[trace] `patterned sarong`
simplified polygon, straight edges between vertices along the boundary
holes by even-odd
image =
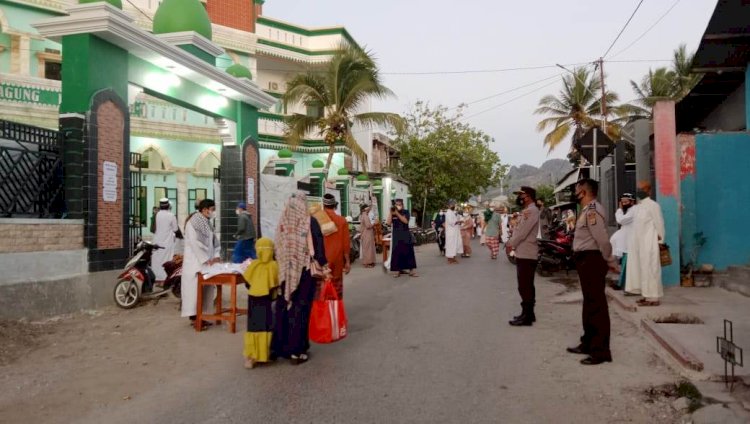
[[[485,242],[491,253],[492,257],[497,257],[499,250],[500,245],[499,238],[497,237],[493,237],[487,236]]]

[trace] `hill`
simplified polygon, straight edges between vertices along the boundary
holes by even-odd
[[[565,159],[550,159],[542,164],[541,167],[537,167],[525,164],[520,166],[515,166],[511,167],[503,182],[503,186],[488,189],[484,194],[483,198],[493,198],[502,194],[506,195],[518,189],[522,186],[527,186],[536,187],[540,185],[556,185],[557,181],[573,169],[572,163]]]

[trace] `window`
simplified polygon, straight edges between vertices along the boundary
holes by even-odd
[[[318,105],[313,104],[310,104],[306,105],[306,115],[310,117],[318,118],[322,118],[323,116],[323,109]]]
[[[142,169],[155,170],[166,170],[165,165],[161,154],[154,149],[149,147],[141,156],[141,161],[140,166]]]
[[[158,187],[154,187],[154,203],[155,207],[158,207],[160,199],[164,198],[168,198],[171,204],[173,212],[177,215],[176,211],[178,202],[178,193],[176,188]]]
[[[207,198],[207,189],[188,189],[188,201],[189,203],[188,208],[191,213],[197,210],[196,203]]]
[[[44,63],[44,79],[48,79],[61,81],[62,78],[61,73],[62,68],[62,64],[58,62],[46,61]]]
[[[200,161],[196,171],[200,173],[213,175],[214,169],[220,167],[220,160],[214,152],[211,152]]]

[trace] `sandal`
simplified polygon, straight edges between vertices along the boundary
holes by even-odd
[[[410,271],[408,275],[411,277],[419,277],[419,275],[414,271]]]
[[[244,368],[249,369],[253,369],[255,366],[255,361],[251,358],[246,358],[244,365]]]
[[[309,358],[307,354],[302,354],[298,356],[293,354],[290,358],[290,360],[292,365],[299,365],[304,363],[308,361]]]
[[[644,298],[645,299],[641,299],[636,302],[638,306],[658,306],[660,305],[660,301],[651,301]]]
[[[396,273],[391,276],[394,278],[399,278],[400,276],[400,272]]]

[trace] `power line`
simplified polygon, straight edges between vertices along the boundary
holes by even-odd
[[[146,13],[141,9],[129,0],[126,0],[128,3],[152,22],[153,22],[153,20],[151,16]]]
[[[505,102],[496,105],[486,109],[474,114],[462,118],[462,120],[466,120],[477,116],[493,110],[519,99],[535,93],[547,87],[559,83],[556,81],[552,81],[552,82],[539,87],[535,89],[513,98]]]
[[[559,74],[556,74],[549,77],[538,80],[527,84],[510,89],[482,98],[469,102],[462,103],[462,105],[470,105],[478,103],[497,97],[525,88],[526,88],[551,79],[555,79],[559,77]],[[447,109],[450,110],[458,109],[461,105]]]
[[[444,71],[429,71],[407,72],[381,72],[382,75],[439,75],[482,73],[491,73],[526,70],[534,70],[551,68],[555,68],[557,65],[540,65],[536,66],[523,66],[506,68],[492,69],[468,70]],[[566,66],[579,66],[587,63],[572,63],[570,64],[566,64]]]
[[[613,58],[616,57],[622,53],[627,50],[639,41],[645,36],[663,20],[680,2],[682,0],[676,0],[665,13],[662,14],[651,26],[632,42],[624,48],[612,56]]]
[[[619,39],[641,6],[643,4],[644,0],[640,0],[638,4],[627,21],[614,40],[606,51],[601,57],[603,58],[607,56],[607,55],[611,50]]]

